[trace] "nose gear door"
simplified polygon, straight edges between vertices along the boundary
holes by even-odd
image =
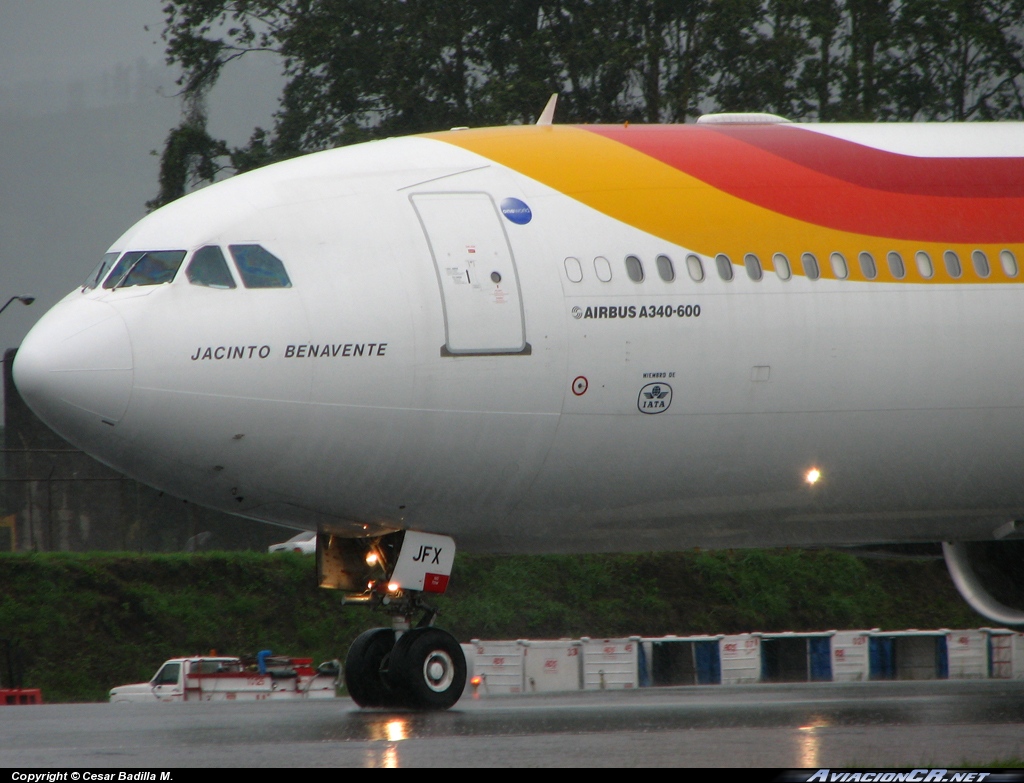
[[[446,343],[441,352],[455,355],[521,353],[528,351],[525,335],[525,321],[515,260],[496,206],[489,194],[480,192],[459,193],[417,193],[410,197],[430,247],[441,293],[445,321]]]

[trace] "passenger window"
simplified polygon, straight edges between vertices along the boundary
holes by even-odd
[[[985,253],[979,249],[972,252],[972,259],[975,270],[979,277],[986,278],[990,276],[990,268],[988,259]]]
[[[612,277],[612,273],[610,264],[606,257],[599,256],[594,259],[595,274],[601,282],[609,282]]]
[[[803,253],[801,259],[806,277],[810,280],[817,280],[820,276],[820,271],[817,259],[812,253]]]
[[[1016,277],[1018,273],[1018,265],[1014,253],[1007,249],[1005,249],[1000,252],[1000,261],[1005,274],[1009,277]]]
[[[641,283],[644,279],[644,274],[641,261],[637,256],[630,255],[625,258],[625,264],[628,277],[635,283]]]
[[[186,276],[190,284],[221,289],[232,289],[236,287],[221,249],[216,246],[207,246],[196,251],[186,270]]]
[[[733,272],[731,260],[726,254],[717,254],[715,260],[720,278],[724,281],[731,281],[733,277]]]
[[[662,280],[666,282],[671,282],[674,280],[675,276],[673,263],[669,257],[665,255],[659,255],[656,259],[656,264],[659,275]]]
[[[787,256],[781,253],[775,253],[772,260],[777,275],[780,280],[786,281],[790,279],[792,274],[790,263]]]
[[[838,279],[846,279],[848,276],[848,266],[845,258],[840,252],[833,252],[830,257],[830,260],[834,275]]]
[[[928,253],[924,251],[918,251],[915,256],[916,261],[919,273],[926,279],[930,279],[934,275],[934,270],[931,259]]]
[[[887,255],[887,259],[890,271],[894,278],[901,280],[905,277],[906,271],[902,257],[898,252],[890,251]]]
[[[83,290],[94,290],[109,270],[110,270],[117,258],[118,253],[107,253],[102,258],[100,262],[92,271],[82,285]]]
[[[248,245],[229,245],[230,251],[246,288],[284,288],[291,287],[290,280],[281,261],[275,256],[261,246],[253,244]]]
[[[129,252],[122,255],[109,274],[103,284],[103,289],[112,289],[124,278],[126,274],[144,254],[143,252]]]
[[[702,282],[704,278],[704,272],[702,263],[700,258],[693,254],[688,254],[686,258],[687,269],[690,277],[695,282]]]
[[[756,255],[748,253],[744,257],[744,263],[749,278],[754,281],[760,281],[762,277],[762,268],[759,260]]]
[[[951,250],[946,250],[943,255],[946,269],[950,277],[957,278],[961,276],[962,272],[960,260],[957,254]]]
[[[862,272],[865,278],[869,280],[874,280],[877,276],[877,268],[873,256],[868,252],[864,251],[859,254],[859,259]]]
[[[583,272],[582,267],[578,259],[574,257],[567,257],[564,262],[565,271],[568,278],[571,282],[578,283],[582,281],[583,277]]]

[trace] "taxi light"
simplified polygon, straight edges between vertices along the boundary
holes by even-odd
[[[388,592],[395,593],[400,590],[400,585],[396,582],[390,582],[387,587]]]
[[[365,561],[368,566],[375,566],[379,562],[379,558],[376,552],[371,551],[365,556]]]

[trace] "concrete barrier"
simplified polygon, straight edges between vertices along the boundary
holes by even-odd
[[[585,637],[581,638],[583,658],[583,690],[627,689],[639,687],[639,659],[640,637],[633,637],[613,639],[593,639]]]
[[[526,692],[561,692],[579,690],[583,689],[583,642],[571,640],[520,640],[523,649],[525,688]]]

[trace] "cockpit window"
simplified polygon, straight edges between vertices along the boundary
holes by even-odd
[[[126,274],[132,267],[144,254],[144,252],[129,252],[122,255],[102,285],[104,289],[112,289],[123,279]]]
[[[84,282],[82,286],[82,290],[92,290],[96,288],[117,259],[118,253],[112,252],[104,255],[99,263],[93,270]]]
[[[186,254],[183,250],[177,251],[135,251],[123,254],[102,286],[107,289],[123,287],[157,285],[172,281]]]
[[[132,267],[118,287],[157,285],[172,282],[187,252],[182,251],[154,251],[144,253]]]
[[[283,264],[280,260],[262,247],[253,243],[243,245],[230,245],[229,248],[241,277],[246,288],[282,288],[291,287],[291,283]]]
[[[191,284],[220,289],[234,289],[236,285],[232,277],[221,249],[216,246],[206,246],[196,251],[186,270],[186,277]]]

